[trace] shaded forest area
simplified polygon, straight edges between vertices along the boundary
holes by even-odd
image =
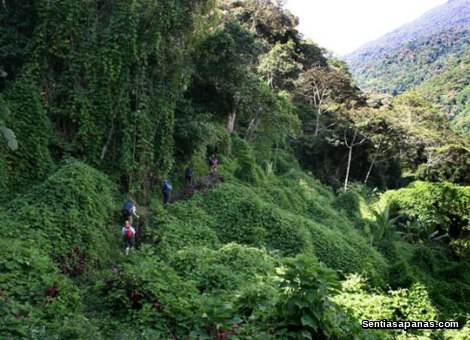
[[[217,338],[405,338],[411,334],[446,339],[469,336],[468,325],[459,330],[362,330],[361,320],[459,320],[463,326],[468,321],[470,288],[469,240],[470,182],[468,136],[454,127],[445,114],[416,91],[393,97],[363,94],[356,86],[346,64],[297,32],[297,19],[277,2],[263,0],[231,1],[190,0],[3,1],[0,5],[0,189],[2,229],[0,272],[0,335],[7,337],[46,338]],[[125,257],[119,233],[121,203],[130,196],[137,200],[142,217],[135,251]],[[194,168],[199,190],[163,209],[159,189],[163,179],[169,179],[179,193],[188,190],[182,174],[188,165]],[[216,153],[221,161],[217,180],[207,181],[207,155]]]

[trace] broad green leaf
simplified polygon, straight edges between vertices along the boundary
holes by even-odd
[[[312,339],[312,337],[311,333],[305,330],[303,330],[302,333],[302,337],[305,339]]]
[[[318,325],[316,321],[310,315],[306,314],[304,314],[301,318],[301,322],[302,326],[307,326],[317,331],[318,327]]]
[[[1,130],[3,136],[7,142],[9,147],[12,151],[16,151],[18,149],[18,145],[15,134],[14,133],[12,130],[4,126],[1,126],[0,128],[0,132]]]

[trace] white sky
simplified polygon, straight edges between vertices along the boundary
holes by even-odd
[[[305,36],[323,47],[340,55],[348,54],[362,45],[379,37],[419,17],[432,8],[447,2],[449,0],[287,0],[285,7],[298,17],[300,22],[299,29]]]

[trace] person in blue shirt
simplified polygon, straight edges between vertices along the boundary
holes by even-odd
[[[161,191],[163,195],[163,207],[167,207],[166,206],[170,199],[170,195],[172,190],[172,187],[170,183],[165,179],[162,186]]]
[[[126,257],[129,253],[129,249],[134,248],[135,244],[135,234],[136,234],[135,230],[132,226],[130,221],[126,219],[125,224],[125,225],[122,229],[121,234],[124,240],[124,245],[125,247]]]
[[[194,185],[194,175],[193,168],[191,167],[187,167],[185,170],[185,179],[189,182],[191,189]]]
[[[130,199],[128,199],[123,208],[121,211],[124,221],[129,220],[132,225],[133,219],[133,217],[139,218],[139,216],[136,211],[136,206],[134,200]]]

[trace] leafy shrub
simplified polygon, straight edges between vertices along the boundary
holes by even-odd
[[[468,238],[469,233],[470,209],[470,187],[464,187],[445,182],[441,183],[414,182],[409,187],[402,189],[385,193],[381,198],[381,202],[388,202],[393,209],[403,216],[407,221],[420,221],[413,228],[416,237],[427,238],[423,241],[427,242],[434,230],[439,231],[437,236],[442,237],[450,237],[454,252],[459,255],[464,257],[470,247],[470,242]],[[403,226],[407,227],[406,220]],[[415,229],[420,226],[422,229]]]
[[[175,337],[190,333],[197,321],[193,316],[198,314],[199,295],[194,285],[190,282],[183,280],[166,264],[153,257],[151,250],[143,253],[135,253],[131,261],[123,264],[122,268],[109,273],[106,278],[97,282],[94,288],[95,295],[108,311],[112,311],[114,318],[126,323],[128,328],[149,329],[156,331],[155,335],[159,337],[169,337],[172,332]]]
[[[13,336],[30,337],[37,331],[37,320],[42,320],[45,333],[50,333],[54,327],[54,323],[67,318],[73,318],[82,308],[80,292],[69,279],[62,275],[57,267],[48,256],[41,252],[41,248],[32,240],[28,242],[16,240],[1,239],[0,246],[4,253],[0,261],[0,270],[2,274],[0,278],[0,296],[2,315],[0,322],[0,335],[7,337]]]
[[[455,240],[451,240],[450,245],[457,255],[458,256],[463,259],[470,258],[470,240],[466,239],[459,239]]]
[[[194,281],[201,292],[210,292],[216,290],[234,291],[252,282],[256,282],[258,277],[267,277],[274,274],[275,262],[265,251],[231,243],[224,246],[218,250],[213,250],[205,248],[187,248],[179,251],[172,259],[170,263],[180,275]]]
[[[434,225],[438,225],[447,230],[453,225],[453,219],[458,218],[463,227],[467,226],[470,216],[470,188],[458,186],[450,183],[437,183],[415,182],[408,187],[394,191],[388,191],[381,199],[398,208],[399,212],[411,219],[419,218],[423,222]]]
[[[256,319],[262,320],[268,317],[268,314],[273,311],[275,306],[278,301],[278,291],[272,283],[260,282],[254,282],[242,288],[236,298],[234,305],[245,318]]]
[[[186,99],[179,99],[176,104],[174,132],[175,146],[175,151],[179,159],[186,161],[190,159],[194,154],[206,149],[208,145],[213,144],[220,138],[217,132],[216,126],[210,121],[211,116],[195,103]]]
[[[297,213],[316,220],[320,222],[328,220],[335,221],[345,216],[338,215],[331,205],[333,198],[332,192],[329,191],[317,182],[300,172],[294,169],[277,180],[271,180],[267,188],[260,193],[262,199],[282,208],[283,209],[292,213]]]
[[[277,150],[274,167],[277,175],[282,175],[286,173],[287,173],[293,169],[300,169],[300,166],[296,157],[291,154],[288,153],[283,150]]]
[[[329,203],[331,196],[323,196],[321,189],[317,190],[318,184],[305,182],[298,183],[289,181],[289,187],[280,186],[279,190],[274,190],[275,196],[284,190],[288,194],[292,193],[294,202],[289,210],[298,214],[289,212],[287,204],[284,210],[275,206],[275,200],[264,192],[262,201],[256,192],[248,188],[225,183],[219,185],[207,194],[197,196],[207,213],[215,219],[214,226],[219,239],[222,243],[235,242],[252,246],[264,246],[271,250],[279,251],[283,255],[295,255],[302,252],[314,254],[332,268],[348,273],[367,272],[376,284],[381,284],[381,277],[385,274],[386,263],[380,254],[368,245],[345,217],[340,214],[335,214]],[[315,206],[315,221],[302,216],[303,212],[307,216],[312,213],[311,206]],[[301,208],[302,197],[306,197],[308,206]]]
[[[294,259],[285,259],[285,271],[280,282],[281,298],[278,304],[278,311],[279,321],[277,333],[279,337],[295,338],[350,337],[362,333],[358,322],[342,311],[337,304],[330,299],[340,293],[341,285],[333,271],[327,268],[313,258],[300,254]]]
[[[158,230],[155,231],[155,236],[153,240],[158,242],[158,251],[166,258],[171,258],[178,250],[188,247],[200,247],[217,248],[220,242],[214,229],[215,220],[203,210],[190,202],[192,201],[183,201],[170,207],[167,213],[162,216],[158,221],[153,222],[158,225]]]
[[[238,167],[234,175],[241,180],[254,185],[257,185],[261,183],[265,180],[263,171],[259,167],[256,163],[251,147],[235,133],[232,133],[232,152],[237,160]]]
[[[388,239],[383,239],[375,243],[375,246],[380,252],[389,262],[393,262],[398,260],[399,259],[400,259],[399,255],[399,251],[396,246],[396,245],[392,240]]]
[[[344,273],[366,273],[375,285],[382,285],[387,266],[384,258],[351,228],[350,233],[343,233],[339,230],[331,229],[316,223],[306,220],[308,228],[312,235],[311,239],[313,244],[313,253],[322,261],[330,267],[335,269]]]
[[[391,290],[386,293],[378,290],[368,292],[365,280],[362,277],[354,276],[348,276],[343,283],[344,290],[341,294],[334,297],[333,301],[346,308],[350,309],[358,320],[419,320],[428,321],[437,320],[438,312],[432,302],[425,286],[421,284],[413,284],[410,289],[405,289]],[[426,330],[420,330],[415,332],[420,335],[430,335],[430,331]],[[381,338],[387,336],[384,332],[373,331]],[[396,334],[407,334],[407,332],[401,331],[395,331]]]
[[[414,250],[413,255],[411,259],[411,263],[415,266],[431,274],[435,273],[436,269],[436,260],[432,250],[427,247],[420,246]]]
[[[308,253],[312,253],[313,250],[311,238],[311,234],[306,226],[298,221],[300,220],[296,217],[280,209],[268,210],[269,214],[269,218],[267,221],[268,226],[267,245],[269,249],[280,250],[284,256],[292,256],[303,252]]]
[[[356,217],[358,214],[360,206],[359,204],[360,198],[356,192],[352,190],[347,191],[339,194],[336,198],[333,204],[334,208],[343,210],[351,217]]]
[[[391,288],[395,289],[402,288],[408,288],[417,283],[425,285],[431,299],[442,315],[451,317],[453,313],[465,312],[469,309],[465,305],[470,293],[470,286],[466,283],[470,281],[468,264],[466,261],[458,262],[453,261],[444,254],[439,251],[431,249],[424,245],[416,246],[400,241],[394,243],[398,252],[397,261],[393,262],[388,273],[387,281]]]
[[[387,281],[391,288],[401,288],[410,287],[414,280],[413,273],[410,267],[406,261],[398,261],[390,266],[388,273]]]
[[[72,275],[80,275],[88,265],[97,265],[109,258],[109,252],[107,247],[109,235],[105,226],[114,208],[113,191],[111,183],[104,175],[83,163],[76,161],[68,161],[57,172],[52,175],[42,184],[36,187],[27,195],[10,202],[7,211],[15,211],[14,216],[9,215],[5,218],[14,221],[15,230],[11,229],[5,233],[8,237],[26,240],[35,239],[43,252],[49,254],[62,265],[62,269]]]
[[[454,183],[459,183],[462,185],[470,185],[470,149],[464,145],[454,144],[446,145],[437,149],[436,154],[433,158],[438,160],[432,164],[421,164],[418,168],[416,175],[417,178],[427,181],[434,182],[439,182],[448,181]]]
[[[0,264],[3,275],[0,280],[1,294],[5,304],[5,324],[0,327],[5,332],[1,335],[45,338],[66,336],[77,337],[84,336],[84,329],[88,330],[88,335],[100,333],[83,314],[82,292],[70,278],[82,275],[89,269],[103,265],[111,255],[112,251],[109,247],[114,240],[105,227],[113,207],[112,186],[105,176],[85,164],[75,161],[71,161],[66,163],[44,183],[32,189],[27,195],[18,197],[7,203],[6,208],[0,215],[8,227],[3,232],[4,236],[0,246],[6,252]]]

